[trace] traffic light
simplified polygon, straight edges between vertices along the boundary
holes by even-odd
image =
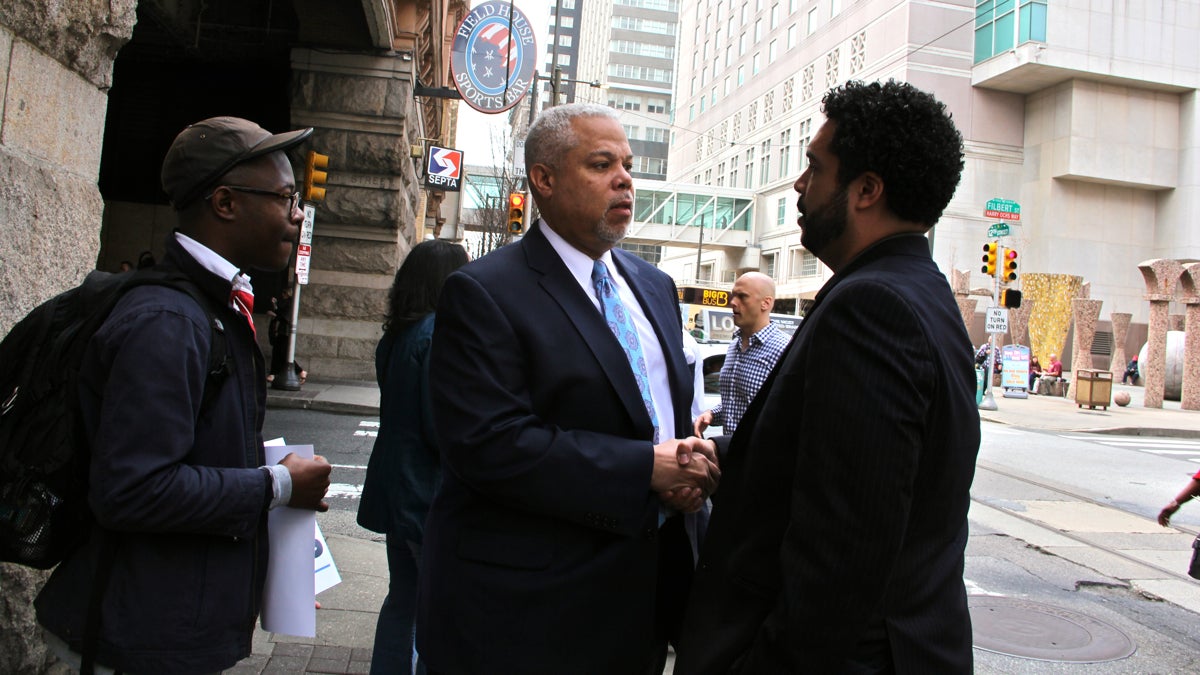
[[[1011,282],[1016,280],[1017,276],[1017,258],[1018,254],[1015,250],[1008,248],[1004,248],[1002,258],[1003,258],[1001,274],[1001,282]]]
[[[310,150],[307,155],[303,189],[302,196],[305,201],[324,201],[326,191],[323,186],[327,179],[327,172],[322,169],[328,168],[329,156]]]
[[[984,264],[981,268],[981,272],[989,276],[996,276],[998,268],[998,257],[999,253],[998,242],[987,242],[983,247],[984,253],[982,257]]]
[[[1005,308],[1014,309],[1021,307],[1022,293],[1018,289],[1001,289],[1000,296],[1000,305]]]
[[[524,218],[526,197],[523,192],[512,192],[509,197],[508,226],[508,231],[513,234],[519,234],[523,232],[524,226]]]

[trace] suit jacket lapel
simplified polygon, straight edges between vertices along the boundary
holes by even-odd
[[[653,437],[653,427],[624,351],[614,337],[600,313],[540,230],[543,223],[539,219],[520,242],[531,269],[540,275],[539,284],[562,309],[567,319],[575,328],[587,346],[595,356],[608,380],[639,430],[639,435],[649,439]]]

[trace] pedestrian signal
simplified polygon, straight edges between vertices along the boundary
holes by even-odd
[[[1021,291],[1014,289],[1002,289],[1000,295],[1000,306],[1011,309],[1016,309],[1020,307],[1022,298],[1022,294]]]
[[[512,192],[509,197],[508,227],[508,231],[513,234],[519,234],[523,232],[524,226],[524,218],[526,197],[524,193],[520,192]]]
[[[324,201],[326,191],[324,185],[327,179],[327,172],[321,169],[328,168],[329,157],[311,150],[307,155],[302,197],[306,201]]]
[[[984,264],[981,268],[981,272],[989,276],[996,276],[998,268],[998,260],[999,250],[998,243],[994,241],[986,243],[983,247],[984,253],[982,257]]]
[[[1001,280],[1005,282],[1011,282],[1016,280],[1017,276],[1017,252],[1012,249],[1005,248],[1003,251],[1003,265],[1001,273]]]

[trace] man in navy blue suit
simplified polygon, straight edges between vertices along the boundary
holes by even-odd
[[[674,672],[680,675],[727,673],[971,673],[972,635],[963,580],[969,494],[979,442],[972,348],[948,282],[932,260],[926,236],[953,196],[963,167],[962,140],[943,104],[908,84],[851,82],[828,93],[823,101],[826,121],[808,147],[809,165],[796,182],[803,245],[834,271],[775,369],[731,438],[718,439],[722,476],[687,609]]]
[[[545,111],[527,133],[526,158],[529,185],[542,216],[522,239],[464,267],[447,279],[439,303],[430,364],[436,428],[443,452],[444,479],[431,507],[424,541],[416,632],[418,650],[431,673],[640,674],[661,669],[667,639],[676,637],[694,561],[688,526],[720,475],[706,456],[691,451],[702,441],[689,436],[692,377],[684,358],[676,288],[668,276],[635,256],[616,248],[633,216],[632,151],[614,111],[601,105],[567,105]],[[616,292],[597,292],[593,277],[602,262]],[[635,374],[625,348],[631,330],[636,335],[639,375]],[[620,343],[605,316],[619,297],[614,325],[626,326]]]

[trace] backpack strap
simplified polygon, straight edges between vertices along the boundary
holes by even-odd
[[[149,285],[159,285],[169,287],[188,294],[204,312],[210,329],[210,345],[207,374],[202,396],[201,411],[207,410],[219,391],[225,379],[233,370],[234,364],[229,355],[227,339],[223,323],[216,315],[211,305],[211,301],[191,279],[182,273],[173,270],[165,271],[158,267],[145,270],[139,270],[127,281],[122,293],[138,286]]]

